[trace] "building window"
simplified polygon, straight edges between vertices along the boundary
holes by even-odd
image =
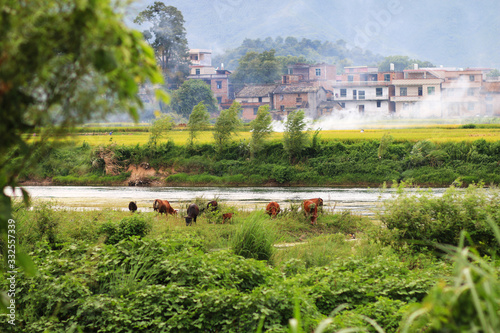
[[[296,103],[302,103],[302,98],[298,97],[297,99],[296,97]]]
[[[345,89],[340,89],[340,97],[346,97],[347,95],[347,90]]]
[[[420,86],[418,88],[418,96],[422,96],[423,94],[423,88],[424,87]]]
[[[317,68],[318,69],[315,69],[316,76],[321,76],[321,69]]]
[[[217,89],[222,89],[222,81],[216,81]]]
[[[353,82],[353,75],[348,75],[348,82]]]
[[[435,87],[427,87],[427,91],[428,95],[435,95]]]
[[[357,99],[357,91],[355,90],[353,90],[353,99]]]
[[[365,98],[365,91],[359,91],[359,98],[360,100],[364,100]]]
[[[285,109],[284,105],[280,105],[280,110],[283,111],[284,111],[284,107]]]
[[[380,108],[381,106],[381,101],[377,101],[377,108]]]
[[[345,108],[345,104],[346,103],[343,102],[339,103],[342,108]]]
[[[191,60],[198,60],[198,55],[191,55]]]
[[[400,96],[407,96],[407,87],[400,87]]]
[[[217,98],[217,103],[220,104],[222,103],[222,97],[217,97],[216,100]]]
[[[390,80],[390,74],[384,74],[384,81],[389,82]]]
[[[200,69],[196,68],[198,69],[195,69],[195,73],[196,75],[200,75]]]
[[[284,95],[280,95],[280,100],[281,102],[284,98]]]
[[[383,89],[381,88],[376,88],[376,95],[377,97],[381,97],[383,94]]]
[[[262,97],[258,97],[258,102],[261,103],[262,103]]]
[[[475,81],[475,76],[473,75],[469,75],[469,80],[471,81]]]
[[[253,110],[253,115],[257,115],[258,111],[258,107],[254,107]]]
[[[467,92],[468,96],[474,96],[474,89],[472,88],[468,88]]]

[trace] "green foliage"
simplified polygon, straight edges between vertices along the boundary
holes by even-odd
[[[172,118],[164,114],[160,114],[154,121],[150,128],[150,134],[148,143],[153,146],[156,146],[158,141],[165,136],[166,133],[173,128]]]
[[[241,106],[238,102],[234,101],[229,109],[221,110],[220,114],[216,121],[214,126],[213,135],[215,142],[216,151],[221,153],[224,148],[226,148],[230,141],[232,135],[236,135],[236,131],[241,127],[241,121],[239,117],[241,110]]]
[[[418,245],[444,244],[458,246],[461,232],[465,231],[470,235],[467,239],[471,246],[483,253],[496,254],[499,248],[494,235],[491,232],[488,220],[500,221],[500,195],[498,189],[485,189],[481,186],[471,185],[463,192],[451,186],[441,197],[436,197],[423,191],[417,194],[407,191],[401,190],[399,194],[391,200],[385,201],[383,212],[380,216],[380,220],[387,228],[398,232],[397,241]]]
[[[106,223],[101,226],[99,232],[107,237],[105,241],[106,244],[115,244],[121,241],[129,238],[135,236],[139,237],[143,237],[147,235],[151,229],[151,221],[136,214],[136,215],[126,218],[122,219],[118,224],[111,222]]]
[[[233,237],[231,247],[234,253],[242,256],[246,258],[253,258],[259,260],[269,260],[274,252],[273,244],[278,239],[266,216],[260,213],[255,213],[243,222]]]
[[[308,142],[308,134],[309,133],[305,132],[307,124],[305,122],[305,114],[303,110],[298,110],[289,114],[285,123],[285,129],[283,137],[283,145],[286,152],[288,156],[290,161],[296,161],[300,156],[302,152],[305,148]]]
[[[167,6],[163,3],[157,1],[139,13],[133,22],[142,25],[149,26],[148,30],[143,31],[143,35],[146,41],[151,45],[154,50],[157,61],[164,73],[170,84],[175,86],[183,82],[189,71],[188,63],[189,54],[188,44],[184,24],[185,22],[182,13],[175,7],[171,6]]]
[[[394,139],[390,134],[386,133],[385,133],[383,137],[381,138],[379,147],[378,151],[378,155],[379,159],[385,157],[385,156],[387,153],[388,148],[394,140]]]
[[[171,105],[173,110],[188,119],[195,106],[196,106],[201,102],[204,104],[208,112],[213,113],[218,111],[217,102],[209,85],[202,80],[192,79],[184,82],[178,89],[173,92]]]
[[[272,132],[272,127],[271,123],[272,121],[272,117],[269,112],[269,105],[264,105],[259,107],[257,117],[250,123],[250,127],[252,132],[252,137],[250,142],[250,146],[251,158],[254,158],[257,153],[261,150],[265,140]]]
[[[273,83],[280,79],[280,64],[275,57],[275,50],[269,50],[261,53],[250,51],[240,58],[238,63],[238,67],[231,77],[234,83],[239,84],[266,84]]]
[[[188,125],[189,129],[189,145],[193,145],[197,132],[205,129],[209,126],[209,122],[210,116],[203,102],[199,102],[193,109],[189,117]]]

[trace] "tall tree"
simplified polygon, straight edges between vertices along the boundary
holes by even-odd
[[[189,117],[193,109],[198,103],[202,102],[210,113],[217,112],[218,109],[216,100],[208,84],[201,80],[186,80],[172,95],[172,107],[175,112],[187,118]]]
[[[54,134],[67,134],[69,128],[96,116],[103,116],[116,110],[127,111],[136,121],[138,117],[137,111],[142,105],[138,92],[137,84],[143,82],[162,83],[162,76],[156,66],[153,51],[143,39],[141,34],[126,27],[119,12],[112,5],[117,1],[32,0],[28,1],[0,0],[0,7],[0,137],[0,234],[3,246],[7,245],[7,232],[12,213],[11,198],[3,192],[6,187],[17,187],[17,177],[20,171],[37,163],[35,151],[48,146]],[[29,264],[21,263],[23,256],[18,251],[15,261],[27,268]],[[24,191],[26,202],[29,195]]]
[[[256,153],[258,153],[262,148],[264,141],[272,132],[272,117],[269,111],[269,105],[264,105],[259,107],[256,118],[250,123],[250,126],[252,134],[250,144],[250,148],[251,158],[254,158]]]
[[[246,53],[239,61],[238,68],[232,76],[234,83],[239,84],[262,84],[273,83],[280,79],[280,63],[276,58],[274,49],[269,51],[264,51],[260,53],[253,51]]]
[[[147,25],[150,27],[143,32],[144,37],[153,48],[157,59],[169,83],[169,86],[174,88],[181,84],[189,73],[189,51],[184,24],[185,22],[182,14],[176,7],[168,6],[161,2],[154,2],[154,4],[147,7],[147,9],[139,13],[134,22],[140,25]]]
[[[230,141],[232,134],[237,135],[236,131],[241,127],[241,121],[239,115],[242,109],[240,104],[238,102],[234,101],[229,109],[222,110],[219,116],[216,120],[214,127],[213,138],[214,136],[215,144],[216,148],[219,153],[225,148]]]
[[[288,115],[287,119],[285,122],[285,130],[283,136],[283,142],[284,148],[289,157],[289,160],[294,163],[306,147],[309,139],[309,134],[306,130],[307,125],[305,121],[305,114],[303,110],[296,110]]]
[[[209,126],[209,122],[210,116],[203,102],[199,102],[193,109],[189,118],[188,124],[189,130],[189,144],[193,146],[193,144],[198,132],[203,130]]]

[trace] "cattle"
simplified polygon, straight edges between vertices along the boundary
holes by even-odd
[[[136,202],[130,202],[128,207],[130,208],[128,209],[132,212],[138,211],[137,210],[137,206]]]
[[[312,200],[304,200],[303,203],[303,210],[306,217],[310,216],[311,220],[311,224],[316,224],[318,214],[317,213],[318,204]]]
[[[307,199],[313,202],[318,206],[323,206],[323,199],[319,198],[315,198],[311,199]]]
[[[191,223],[193,220],[195,224],[196,222],[197,217],[199,214],[199,207],[195,204],[190,204],[187,210],[187,216],[185,217],[186,225],[187,226],[191,225]]]
[[[227,219],[228,220],[232,219],[233,213],[226,213],[222,215],[223,221],[222,223],[225,223]]]
[[[278,203],[276,202],[271,202],[267,205],[266,209],[266,213],[270,215],[271,218],[275,218],[276,216],[280,211],[280,207]]]
[[[155,211],[156,211],[161,214],[164,214],[162,213],[173,215],[177,213],[177,211],[172,208],[170,204],[167,200],[156,199],[153,205],[154,212]]]
[[[212,212],[216,211],[218,209],[218,205],[217,201],[213,200],[215,201],[212,201],[208,202],[207,207],[206,206],[207,211]]]

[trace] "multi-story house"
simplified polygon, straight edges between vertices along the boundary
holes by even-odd
[[[395,111],[394,103],[391,103],[390,98],[394,93],[392,82],[394,79],[402,77],[402,73],[397,72],[379,73],[377,67],[359,66],[355,67],[344,67],[345,73],[337,76],[336,82],[332,85],[333,91],[333,97],[335,101],[339,102],[345,112],[354,112],[360,115],[375,116],[387,115]]]
[[[280,119],[287,116],[292,112],[298,109],[303,109],[308,117],[314,118],[318,118],[318,108],[321,102],[327,100],[327,91],[321,86],[316,85],[312,83],[305,83],[289,84],[283,84],[278,86],[273,92],[273,110],[274,108],[273,117],[275,119]]]
[[[186,78],[191,79],[200,79],[207,83],[210,87],[219,105],[226,104],[231,102],[230,95],[231,95],[229,83],[229,76],[231,72],[222,68],[216,68],[212,66],[211,56],[212,50],[195,49],[189,50],[189,55],[191,63],[190,68],[190,75]]]
[[[442,74],[444,81],[441,85],[442,91],[441,107],[444,118],[462,117],[464,116],[468,117],[473,116],[485,114],[483,103],[484,98],[481,94],[481,90],[483,82],[483,74],[481,70],[468,69],[464,70],[457,70],[445,70]],[[438,68],[435,72],[439,72]]]
[[[273,106],[273,93],[278,85],[276,84],[272,84],[270,85],[264,85],[246,86],[235,95],[235,99],[242,107],[243,111],[242,118],[245,120],[252,120],[256,118],[259,106],[268,105],[272,110]]]

